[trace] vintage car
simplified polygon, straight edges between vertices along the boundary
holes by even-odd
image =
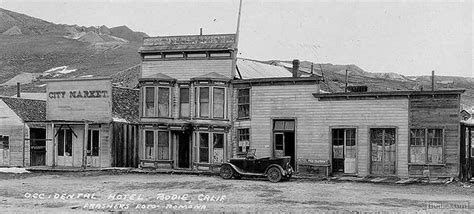
[[[229,179],[234,178],[239,179],[243,176],[265,176],[272,182],[278,182],[282,180],[286,180],[290,179],[293,173],[293,170],[290,164],[291,156],[279,157],[275,157],[255,158],[255,151],[252,151],[243,158],[234,158],[230,159],[227,163],[223,163],[220,170],[220,176],[225,179]]]

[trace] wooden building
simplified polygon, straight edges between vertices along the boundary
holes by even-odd
[[[41,121],[45,119],[46,105],[45,101],[20,98],[0,97],[0,166],[32,166],[45,165],[45,136],[46,130],[44,124],[40,124],[29,122],[30,121]]]
[[[122,167],[134,167],[138,165],[137,147],[138,141],[138,90],[113,87],[110,78],[85,78],[81,79],[66,79],[48,80],[47,85],[46,118],[46,137],[47,141],[46,150],[46,166],[87,167],[109,167],[113,166]]]

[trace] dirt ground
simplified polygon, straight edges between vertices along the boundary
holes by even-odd
[[[78,172],[76,173],[40,173],[20,174],[0,173],[0,213],[34,213],[105,212],[114,211],[137,212],[182,212],[186,213],[203,212],[315,212],[342,211],[354,213],[369,212],[403,212],[434,213],[445,212],[474,213],[474,187],[466,188],[457,183],[442,185],[412,184],[408,185],[318,181],[295,179],[286,182],[274,183],[261,179],[224,180],[219,177],[211,176],[156,174],[129,174],[109,172]],[[465,207],[468,202],[471,207]]]

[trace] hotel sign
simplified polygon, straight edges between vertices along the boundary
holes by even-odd
[[[103,78],[101,79],[57,80],[49,81],[47,84],[47,104],[46,115],[48,120],[84,121],[85,120],[97,122],[110,122],[112,119],[112,87],[111,80]]]

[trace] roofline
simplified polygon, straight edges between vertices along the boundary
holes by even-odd
[[[0,95],[0,100],[5,99],[3,98],[12,99],[17,99],[28,100],[37,101],[46,102],[46,100],[34,99],[29,98],[17,97],[11,97],[3,95]],[[44,94],[46,94],[45,92]]]
[[[234,51],[234,49],[232,48],[219,48],[211,49],[213,48],[203,49],[179,49],[167,50],[169,49],[163,50],[141,50],[141,47],[138,51],[138,53],[157,53],[155,52],[164,53],[183,52],[201,52],[220,51]]]
[[[271,83],[290,82],[296,83],[299,82],[318,82],[322,80],[321,78],[317,77],[276,77],[272,78],[260,78],[246,79],[242,79],[232,80],[232,83],[235,84],[256,83]]]
[[[128,90],[134,90],[139,91],[139,89],[130,88],[118,86],[112,86],[112,88],[116,88]]]
[[[324,94],[318,93],[313,93],[314,98],[341,98],[362,97],[386,97],[403,96],[407,96],[407,97],[415,95],[440,95],[455,94],[459,95],[465,92],[465,90],[459,90],[446,90],[424,91],[391,91],[369,92],[352,92],[328,93]]]
[[[204,35],[197,34],[181,35],[165,36],[146,37],[143,37],[143,40],[151,38],[174,38],[183,37],[200,36],[227,36],[234,35],[234,36],[237,34],[233,33],[229,33],[225,34],[202,34]]]
[[[54,82],[71,81],[83,81],[106,80],[112,80],[112,78],[110,77],[95,77],[93,78],[67,78],[59,79],[51,79],[41,80],[41,82]]]

